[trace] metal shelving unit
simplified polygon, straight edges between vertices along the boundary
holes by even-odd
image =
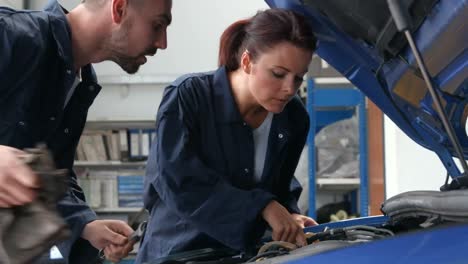
[[[140,161],[136,160],[132,161],[109,160],[105,161],[74,161],[74,170],[87,171],[136,171],[144,173],[146,166],[146,161]],[[155,120],[97,120],[95,121],[88,121],[85,126],[85,130],[89,131],[98,130],[115,130],[138,129],[152,129],[155,125]],[[140,212],[142,208],[122,207],[98,207],[93,209],[97,214],[105,218],[110,218],[123,216],[127,215],[128,216],[136,214]]]
[[[115,208],[98,208],[92,209],[97,213],[137,213],[141,211],[143,209],[141,208],[125,208],[117,207]]]
[[[360,183],[360,179],[358,178],[316,178],[316,189],[321,190],[329,190],[334,191],[332,190],[348,191],[357,190],[355,189],[359,188]]]
[[[144,170],[146,165],[146,161],[125,162],[121,161],[101,161],[97,162],[91,161],[75,161],[74,163],[74,167],[77,168],[88,168],[93,169],[106,170],[129,169]]]
[[[106,120],[98,121],[100,120],[97,120],[93,121],[87,121],[85,127],[86,130],[108,129],[113,130],[117,130],[131,128],[141,129],[145,129],[154,128],[155,126],[155,121],[153,120],[128,120],[130,121],[124,120]]]
[[[307,109],[309,113],[310,123],[310,129],[307,142],[308,142],[309,182],[309,216],[316,218],[316,195],[318,190],[350,192],[352,207],[356,207],[357,196],[359,196],[359,212],[361,216],[368,216],[368,167],[367,163],[368,157],[367,132],[366,104],[365,97],[360,91],[352,87],[340,88],[325,88],[315,84],[314,79],[310,78],[307,82]],[[354,112],[358,113],[359,126],[360,178],[316,178],[316,164],[315,135],[321,128],[331,123],[347,118],[351,117]]]

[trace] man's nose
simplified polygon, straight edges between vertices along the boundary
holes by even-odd
[[[166,49],[167,47],[167,32],[165,29],[156,40],[154,44],[156,48],[161,49]]]

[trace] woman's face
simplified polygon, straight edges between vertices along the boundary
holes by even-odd
[[[293,98],[303,81],[304,76],[307,72],[312,56],[312,52],[295,46],[288,42],[281,42],[261,55],[254,61],[248,61],[248,85],[250,92],[258,104],[270,112],[277,113],[282,112],[287,103]],[[244,59],[241,63],[247,63]]]

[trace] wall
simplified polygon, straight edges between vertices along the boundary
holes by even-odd
[[[17,0],[0,0],[0,6],[6,6],[18,9],[23,7],[23,1]]]
[[[41,10],[47,4],[49,0],[29,0],[29,5],[30,5],[29,9],[36,10]],[[81,0],[59,0],[59,1],[62,5],[64,7],[68,10],[70,10],[75,6],[81,2]]]
[[[205,0],[201,1],[173,1],[173,22],[168,31],[168,48],[159,52],[156,56],[148,60],[147,64],[143,66],[138,74],[134,76],[127,75],[115,64],[108,62],[102,63],[96,66],[99,77],[105,87],[90,110],[89,119],[94,120],[113,119],[124,120],[147,119],[154,119],[157,108],[159,104],[163,89],[166,85],[179,76],[186,73],[213,70],[217,65],[217,54],[219,46],[219,38],[223,30],[233,21],[253,15],[259,9],[264,9],[268,6],[261,0],[240,0],[236,1],[224,0]]]
[[[386,198],[389,198],[397,194],[408,191],[417,190],[439,190],[439,188],[445,181],[446,171],[436,154],[418,145],[407,136],[387,117],[385,117],[385,154]]]
[[[162,89],[169,83],[179,76],[186,73],[212,70],[216,68],[219,43],[219,38],[223,30],[234,21],[251,16],[259,9],[264,9],[268,7],[263,0],[201,0],[197,1],[173,1],[173,23],[168,29],[168,49],[160,51],[144,65],[136,75],[128,75],[115,64],[110,62],[106,62],[96,65],[96,71],[103,89],[90,110],[88,120],[153,120],[162,94]],[[69,11],[79,2],[79,0],[62,0],[60,1]],[[45,4],[47,0],[32,1],[32,9],[39,9]]]

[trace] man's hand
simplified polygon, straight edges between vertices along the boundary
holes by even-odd
[[[292,216],[295,220],[301,227],[301,228],[310,227],[308,226],[313,226],[317,225],[317,222],[313,219],[309,217],[303,215],[297,214],[292,214]]]
[[[0,208],[7,208],[26,204],[32,202],[36,196],[37,189],[39,186],[39,180],[37,175],[33,173],[29,167],[21,161],[19,157],[25,153],[21,150],[6,146],[0,144]]]
[[[284,241],[296,244],[296,245],[303,246],[307,245],[305,235],[300,224],[299,224],[287,210],[287,209],[277,202],[272,200],[265,208],[262,212],[262,216],[268,223],[272,229],[273,232],[272,235],[273,240],[278,241]]]
[[[87,224],[84,229],[82,233],[81,237],[87,240],[96,248],[100,250],[105,248],[110,245],[119,246],[124,246],[127,242],[129,236],[133,233],[133,229],[124,222],[117,220],[96,220]]]

